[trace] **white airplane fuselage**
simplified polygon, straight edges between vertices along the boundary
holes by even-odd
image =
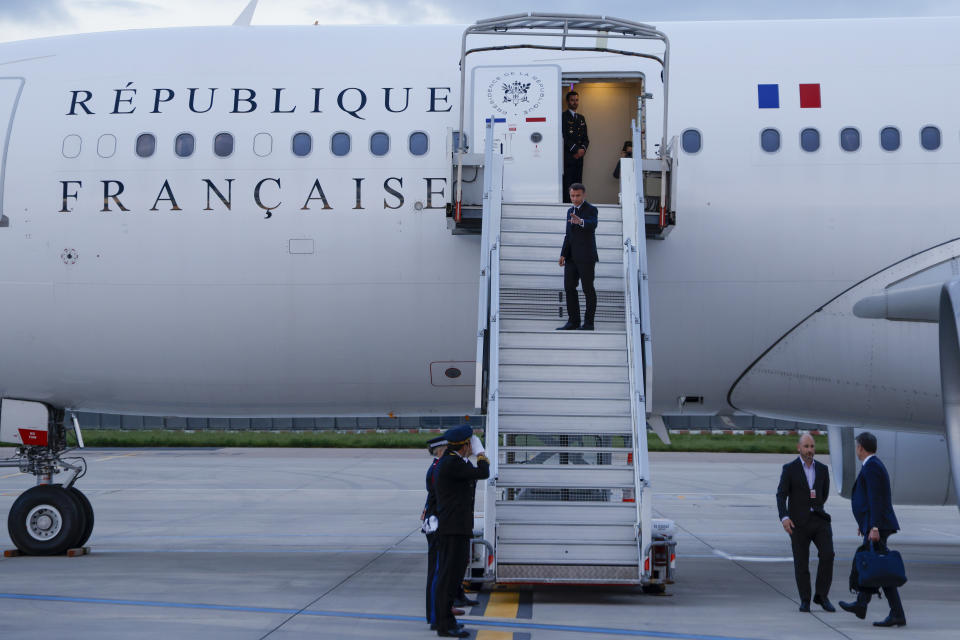
[[[460,27],[286,27],[169,29],[64,37],[0,45],[0,96],[19,95],[8,130],[1,209],[10,224],[0,230],[0,395],[90,411],[170,415],[412,415],[467,413],[473,408],[479,237],[451,235],[443,211],[450,194],[450,131],[458,127]],[[855,318],[852,303],[937,264],[948,271],[960,252],[958,102],[950,74],[960,58],[954,19],[658,24],[671,39],[669,135],[694,127],[702,133],[702,151],[678,154],[676,227],[664,241],[648,241],[654,356],[653,412],[678,413],[680,396],[701,396],[704,402],[683,411],[707,414],[742,412],[839,424],[870,424],[917,430],[942,430],[936,325]],[[486,55],[472,64],[559,64],[565,74],[634,72],[638,63],[625,57],[515,51]],[[822,107],[800,108],[797,84],[820,83]],[[779,84],[779,109],[758,108],[757,84]],[[940,127],[943,145],[935,152],[922,149],[918,133],[926,124]],[[903,137],[899,151],[882,151],[878,131],[895,125]],[[818,128],[822,146],[813,154],[800,149],[800,130]],[[858,128],[863,142],[855,153],[840,149],[839,131]],[[772,154],[760,149],[760,131],[777,128],[782,149]],[[311,133],[313,151],[300,158],[290,151],[296,133]],[[192,133],[197,149],[189,158],[174,155],[174,139]],[[370,135],[389,133],[391,150],[380,158],[370,153]],[[426,155],[410,154],[407,137],[419,130],[430,139]],[[331,153],[331,135],[348,132],[353,147],[342,157]],[[156,152],[145,159],[134,152],[142,133],[156,136]],[[236,147],[227,158],[214,154],[214,138],[231,133]],[[653,114],[662,88],[646,66]],[[435,375],[450,365],[464,368],[463,382]],[[651,115],[651,148],[661,135]]]

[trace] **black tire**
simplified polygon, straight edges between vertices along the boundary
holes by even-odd
[[[646,584],[648,585],[643,585],[642,589],[643,593],[648,594],[664,594],[666,591],[666,584]]]
[[[86,524],[84,515],[77,498],[60,485],[38,485],[28,490],[19,496],[11,507],[8,518],[8,532],[12,541],[21,552],[28,555],[55,555],[62,554],[75,543]]]
[[[78,489],[74,485],[68,490],[77,500],[85,519],[85,525],[77,540],[71,547],[83,547],[89,539],[94,526],[94,514],[92,506],[88,498]]]

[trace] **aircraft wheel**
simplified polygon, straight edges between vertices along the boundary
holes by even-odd
[[[84,526],[77,540],[71,547],[83,547],[89,539],[94,526],[94,514],[92,506],[87,496],[74,486],[71,486],[69,491],[77,501],[84,516]]]
[[[11,539],[20,551],[29,555],[55,555],[63,553],[75,543],[86,524],[84,515],[77,499],[60,485],[38,485],[26,491],[18,497],[11,508],[8,518],[8,531]]]
[[[666,591],[666,584],[647,584],[642,587],[643,593],[648,594],[664,594]]]

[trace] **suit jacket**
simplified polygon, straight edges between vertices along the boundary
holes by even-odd
[[[440,458],[435,458],[426,473],[426,483],[427,497],[424,509],[424,517],[427,518],[433,515],[437,515],[437,504],[435,488],[435,476]]]
[[[474,524],[474,503],[476,480],[489,478],[489,463],[485,457],[479,455],[476,467],[453,451],[447,451],[438,464],[435,479],[435,489],[438,512],[438,533],[442,535],[457,535],[472,536]]]
[[[805,524],[812,516],[816,515],[829,521],[830,517],[824,510],[824,506],[829,494],[829,472],[825,464],[814,460],[815,479],[813,488],[816,492],[816,499],[810,499],[810,488],[800,457],[783,466],[780,481],[776,495],[779,516],[781,520],[787,516],[798,526]]]
[[[852,510],[861,534],[867,535],[872,528],[877,527],[880,532],[894,532],[899,530],[899,524],[893,511],[889,475],[883,463],[874,455],[863,464],[853,486],[851,501]]]
[[[574,263],[581,264],[595,263],[599,261],[596,244],[595,233],[598,223],[598,209],[584,200],[580,208],[579,216],[584,220],[584,226],[570,224],[570,215],[576,207],[570,207],[567,211],[566,233],[560,255],[568,259],[572,259]]]
[[[580,148],[586,149],[589,145],[589,139],[587,133],[587,126],[584,117],[578,113],[571,114],[567,108],[562,114],[562,128],[565,164],[569,164],[573,159],[573,154]]]

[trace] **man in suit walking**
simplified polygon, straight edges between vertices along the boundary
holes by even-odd
[[[564,286],[566,298],[568,321],[557,330],[594,330],[594,320],[597,302],[594,280],[595,265],[599,260],[596,244],[595,233],[598,222],[598,209],[584,200],[585,186],[580,183],[574,183],[569,188],[570,199],[573,206],[568,209],[567,214],[566,232],[558,264],[564,267]],[[580,282],[586,302],[586,312],[581,326],[580,306],[577,290],[578,281]]]
[[[453,596],[457,591],[457,586],[463,579],[469,559],[471,538],[473,533],[474,517],[474,503],[476,480],[489,478],[489,463],[479,439],[473,433],[470,425],[463,425],[448,430],[443,437],[448,441],[447,450],[438,465],[435,480],[438,515],[439,555],[439,580],[434,594],[435,600],[434,611],[436,619],[435,626],[438,636],[463,638],[471,635],[457,621],[451,611]],[[477,455],[477,467],[473,466],[468,459],[473,454]]]
[[[885,548],[887,538],[899,530],[899,524],[893,510],[889,475],[884,465],[876,455],[877,447],[877,438],[869,432],[862,432],[856,438],[856,456],[863,463],[853,486],[851,504],[854,517],[858,524],[858,535],[864,536],[864,545],[870,541]],[[890,612],[884,620],[872,623],[877,627],[906,626],[905,614],[897,587],[883,587],[883,593],[890,606]],[[854,613],[860,619],[865,618],[868,604],[871,598],[871,593],[865,590],[860,590],[856,602],[839,602],[842,609]]]
[[[816,440],[809,434],[803,434],[798,441],[799,458],[783,466],[776,497],[778,510],[784,530],[790,535],[793,555],[795,575],[801,601],[799,611],[810,612],[811,592],[809,562],[809,546],[812,541],[818,551],[818,566],[813,601],[821,606],[826,612],[834,612],[835,608],[827,597],[832,581],[834,554],[830,516],[823,509],[829,494],[829,473],[826,465],[814,460]]]
[[[567,108],[562,115],[562,131],[564,148],[563,191],[562,197],[564,202],[572,202],[569,198],[569,189],[573,183],[582,183],[583,158],[589,145],[585,118],[577,112],[579,104],[579,94],[574,91],[569,91],[565,97]]]

